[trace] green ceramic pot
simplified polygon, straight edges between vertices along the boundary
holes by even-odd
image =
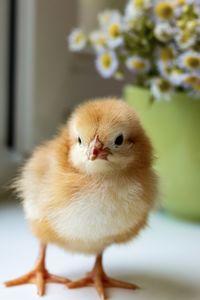
[[[162,101],[151,102],[149,91],[140,87],[127,86],[124,91],[125,98],[128,103],[136,109],[147,132],[151,138],[154,146],[157,159],[156,166],[157,171],[160,176],[161,196],[163,205],[166,210],[178,216],[196,221],[200,221],[200,100],[195,100],[183,93],[177,93],[170,102]]]

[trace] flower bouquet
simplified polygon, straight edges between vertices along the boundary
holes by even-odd
[[[105,78],[113,77],[117,79],[123,79],[128,71],[132,73],[132,83],[139,86],[146,87],[150,90],[151,94],[154,99],[160,99],[169,100],[174,91],[184,91],[193,97],[200,98],[200,0],[194,0],[154,1],[148,0],[129,0],[126,6],[123,14],[116,10],[105,10],[98,15],[99,28],[86,35],[81,29],[77,28],[72,31],[68,38],[70,51],[92,51],[95,55],[95,63],[97,71]]]

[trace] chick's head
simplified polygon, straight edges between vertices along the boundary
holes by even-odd
[[[120,172],[130,169],[146,167],[151,165],[152,157],[152,150],[150,142],[144,131],[134,110],[128,106],[125,102],[117,99],[101,99],[99,100],[89,101],[79,106],[72,115],[68,125],[71,143],[70,154],[69,156],[72,163],[77,169],[88,174],[108,174],[114,172]]]

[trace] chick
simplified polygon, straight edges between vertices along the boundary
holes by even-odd
[[[70,288],[74,288],[94,285],[101,299],[106,299],[105,287],[115,287],[131,289],[136,289],[138,285],[127,283],[108,277],[104,271],[102,261],[103,252],[109,245],[124,243],[137,236],[140,230],[145,227],[149,212],[152,207],[157,195],[157,177],[152,169],[153,153],[150,141],[141,125],[137,115],[134,110],[121,100],[109,98],[89,101],[79,106],[74,112],[66,124],[54,139],[37,148],[30,159],[26,163],[16,184],[17,190],[22,199],[26,217],[31,227],[33,234],[40,240],[40,253],[36,264],[32,271],[19,278],[6,282],[6,287],[26,283],[33,283],[37,285],[38,294],[42,296],[45,292],[45,282],[54,282],[66,284]],[[96,261],[92,271],[80,280],[74,281],[50,274],[45,267],[45,260],[46,248],[51,242],[69,251],[87,254],[96,255]]]

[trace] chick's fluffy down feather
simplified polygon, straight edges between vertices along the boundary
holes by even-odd
[[[111,244],[127,242],[136,235],[146,224],[148,214],[157,195],[157,178],[152,168],[153,157],[151,144],[142,127],[135,112],[122,101],[115,99],[102,99],[86,102],[76,109],[67,123],[54,139],[37,148],[25,165],[19,178],[15,184],[22,199],[26,216],[35,236],[45,243],[54,243],[70,251],[95,254],[100,252]],[[96,135],[104,146],[111,151],[106,159],[88,160],[89,145]],[[119,146],[115,145],[114,141],[119,134],[123,134],[123,143]]]

